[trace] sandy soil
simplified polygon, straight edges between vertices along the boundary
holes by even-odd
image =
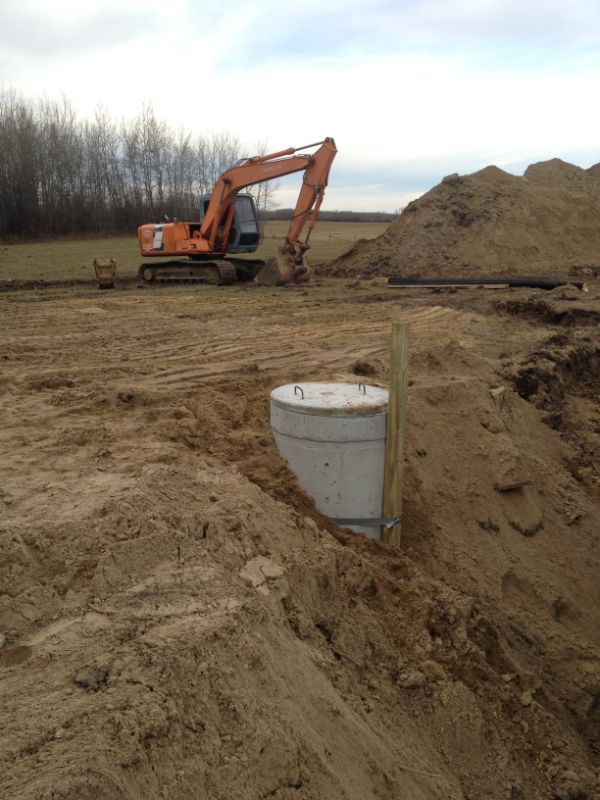
[[[305,288],[199,287],[125,288],[103,293],[78,286],[3,293],[0,391],[4,410],[0,441],[0,688],[2,705],[0,795],[12,799],[298,800],[393,798],[571,800],[600,797],[600,712],[599,347],[600,291],[387,290],[382,282],[315,281]],[[268,430],[268,398],[271,388],[289,381],[363,379],[386,384],[390,320],[400,317],[412,323],[403,549],[400,553],[336,527],[319,515],[278,456]]]

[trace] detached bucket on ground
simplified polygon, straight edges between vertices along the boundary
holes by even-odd
[[[381,534],[388,398],[388,390],[364,384],[330,383],[302,383],[282,385],[271,392],[271,426],[277,447],[321,512],[333,519],[371,538],[381,539]],[[341,520],[351,520],[354,525]]]
[[[114,288],[116,272],[116,261],[112,258],[108,260],[102,260],[94,259],[93,264],[97,281],[98,289],[105,289]]]

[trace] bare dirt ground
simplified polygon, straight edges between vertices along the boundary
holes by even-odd
[[[382,281],[315,280],[304,288],[266,289],[252,286],[124,288],[105,293],[79,286],[2,294],[0,585],[1,796],[15,800],[101,800],[150,798],[232,800],[430,799],[582,800],[600,797],[600,711],[599,348],[600,290],[431,291],[387,289]],[[412,323],[403,548],[400,553],[336,527],[319,515],[278,456],[268,430],[268,392],[281,383],[308,380],[365,380],[386,384],[390,320],[400,317]]]

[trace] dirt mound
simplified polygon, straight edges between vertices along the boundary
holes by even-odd
[[[524,178],[533,183],[554,188],[567,188],[575,192],[582,191],[595,196],[600,196],[600,163],[586,170],[556,158],[551,160],[530,165],[524,173]]]
[[[320,269],[324,274],[365,276],[397,274],[407,277],[516,277],[536,274],[565,277],[571,272],[598,268],[600,264],[600,164],[585,170],[557,159],[529,166],[523,177],[512,176],[493,165],[467,176],[450,175],[422,197],[408,205],[401,215],[382,236],[375,240],[358,242],[347,254]]]

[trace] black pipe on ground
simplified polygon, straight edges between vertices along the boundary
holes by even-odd
[[[388,285],[402,287],[439,287],[462,286],[499,286],[535,288],[550,290],[561,286],[572,285],[583,291],[585,285],[582,281],[556,280],[535,277],[525,278],[488,278],[484,279],[470,278],[448,278],[444,279],[430,278],[405,278],[398,276],[388,276]]]

